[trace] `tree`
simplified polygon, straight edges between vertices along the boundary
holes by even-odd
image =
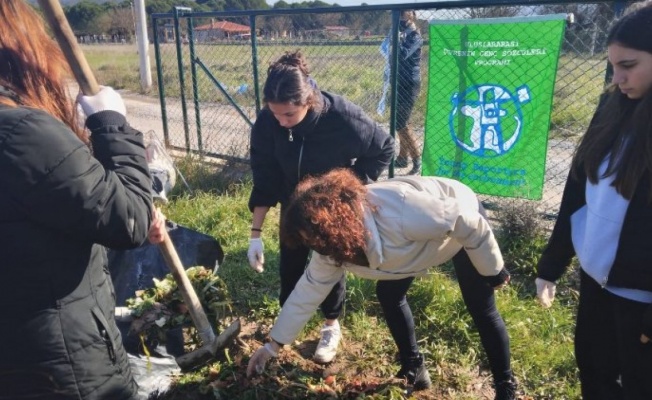
[[[274,37],[282,36],[286,32],[291,29],[292,25],[291,19],[286,15],[276,15],[272,16],[266,17],[264,26],[264,30],[270,33]]]
[[[468,9],[468,13],[469,17],[474,18],[487,18],[508,17],[512,17],[518,15],[520,11],[520,7],[516,6],[494,6],[496,7],[476,8],[472,8]]]
[[[242,10],[249,10],[270,9],[269,5],[267,4],[265,0],[225,0],[226,5],[225,6],[225,10],[231,11],[231,10],[235,11]]]
[[[332,7],[332,5],[330,4],[319,0],[315,0],[315,1],[301,3],[304,4],[308,8],[317,8],[322,7],[320,8],[328,7]]]
[[[360,27],[361,31],[368,31],[375,35],[387,35],[391,28],[391,14],[386,11],[379,10],[377,11],[373,11],[361,12],[359,16],[361,23]]]
[[[105,14],[109,20],[109,27],[105,32],[112,35],[119,35],[127,40],[130,40],[135,30],[135,19],[131,8],[114,8]]]
[[[203,3],[196,2],[193,0],[146,0],[146,11],[147,15],[151,15],[153,13],[168,13],[173,12],[175,6],[188,7],[195,11],[210,11]]]
[[[196,0],[197,4],[201,5],[205,7],[210,11],[224,11],[226,6],[226,1],[224,0]]]
[[[339,13],[339,19],[337,25],[345,26],[349,27],[350,31],[357,35],[363,34],[364,30],[362,27],[364,22],[362,13]]]
[[[98,33],[95,28],[96,20],[103,12],[103,7],[96,3],[91,2],[87,0],[84,0],[70,7],[67,7],[64,11],[72,29],[78,34],[89,34]]]
[[[275,9],[286,9],[291,8],[291,5],[283,0],[282,0],[275,2],[272,8]]]
[[[609,26],[615,15],[614,11],[609,4],[567,4],[565,5],[550,5],[542,6],[536,10],[542,14],[562,13],[573,14],[575,22],[567,26],[566,33],[566,39],[563,45],[563,51],[571,51],[576,53],[587,54],[591,56],[604,51],[608,26]]]
[[[149,16],[154,13],[165,13],[170,12],[173,8],[173,0],[146,0],[146,12]]]

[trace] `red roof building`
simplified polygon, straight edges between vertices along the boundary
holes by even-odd
[[[215,40],[234,38],[241,38],[250,34],[250,26],[239,24],[228,21],[216,21],[212,20],[209,24],[198,26],[194,28],[194,36],[197,42],[207,42]]]

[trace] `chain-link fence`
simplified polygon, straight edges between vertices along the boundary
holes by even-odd
[[[506,1],[484,2],[459,0],[454,2],[318,9],[285,9],[245,12],[194,13],[190,10],[178,8],[171,14],[154,14],[152,24],[166,140],[169,146],[218,158],[247,162],[250,128],[260,107],[260,94],[268,65],[287,51],[301,49],[311,67],[311,74],[322,90],[342,95],[357,104],[392,133],[410,130],[414,136],[418,153],[422,152],[428,89],[429,23],[433,20],[465,19],[543,15],[564,13],[570,16],[564,35],[558,65],[549,133],[543,196],[535,205],[545,215],[556,215],[575,145],[587,127],[604,86],[606,72],[605,35],[615,16],[627,4],[619,2],[553,4],[544,0],[539,4]],[[398,28],[410,5],[414,11],[416,27],[422,38],[418,76],[420,90],[409,83],[414,77],[414,68],[392,63],[390,47],[393,27]],[[413,164],[399,158],[397,164],[389,176],[406,174]],[[409,110],[404,100],[415,101],[407,126],[403,126],[407,116],[400,114]],[[486,196],[485,203],[497,203],[519,201]],[[399,153],[409,160],[412,155],[409,146]],[[431,74],[439,79],[457,79],[443,74]],[[397,134],[397,140],[409,144],[405,135]],[[396,80],[392,79],[391,66],[397,67]],[[397,93],[397,102],[392,101],[392,93]]]

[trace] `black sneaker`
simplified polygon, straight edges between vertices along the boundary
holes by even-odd
[[[432,385],[428,370],[423,362],[422,362],[420,366],[414,367],[402,367],[399,371],[396,376],[397,378],[406,379],[408,384],[413,385],[413,389],[416,391],[427,389]]]
[[[394,161],[394,167],[397,168],[403,168],[407,167],[408,163],[408,161],[407,157],[398,156]]]
[[[417,159],[414,159],[413,162],[413,168],[406,174],[409,175],[416,175],[420,174],[421,170],[421,161]]]
[[[516,396],[517,384],[512,380],[505,380],[507,381],[502,381],[495,384],[495,400],[516,400]]]

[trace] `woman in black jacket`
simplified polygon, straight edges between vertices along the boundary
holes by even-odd
[[[99,399],[124,400],[137,398],[137,391],[114,319],[115,300],[104,247],[123,249],[137,247],[147,238],[152,216],[151,183],[141,134],[126,123],[124,103],[116,91],[105,87],[95,96],[80,96],[79,101],[88,118],[85,122],[91,137],[77,122],[75,105],[66,95],[67,64],[61,51],[46,33],[42,20],[24,0],[1,0],[0,5],[0,170],[0,303],[5,305],[0,317],[0,397],[10,399],[84,400]]]
[[[612,27],[607,39],[608,58],[613,68],[612,83],[577,150],[565,188],[558,218],[548,244],[538,265],[537,295],[544,306],[550,306],[554,297],[555,282],[563,274],[573,256],[577,256],[580,266],[580,293],[575,336],[575,355],[579,370],[583,400],[612,399],[642,400],[652,398],[652,300],[652,218],[652,1],[636,4],[637,10],[627,14]]]
[[[364,182],[375,181],[388,165],[394,153],[394,139],[365,114],[361,108],[340,96],[320,91],[311,77],[305,59],[299,51],[286,53],[270,66],[264,89],[265,108],[259,113],[251,134],[251,164],[254,186],[248,203],[253,215],[248,256],[251,267],[259,272],[263,270],[264,259],[261,228],[269,208],[280,203],[282,211],[295,187],[304,176],[322,174],[335,168],[342,167],[351,168]],[[342,278],[321,305],[326,321],[322,329],[322,336],[315,353],[315,361],[323,363],[329,362],[334,358],[341,335],[337,319],[341,311],[345,293],[345,282]],[[280,276],[281,280],[280,303],[283,304],[304,272],[309,254],[308,247],[289,248],[281,243],[280,252]]]
[[[414,10],[402,10],[399,25],[399,54],[397,92],[396,129],[399,137],[400,150],[394,164],[398,168],[408,167],[408,157],[412,158],[412,167],[407,175],[419,174],[421,169],[421,153],[420,146],[415,135],[408,124],[416,101],[419,95],[421,86],[421,74],[420,70],[422,39],[420,32],[416,24],[416,14]]]

